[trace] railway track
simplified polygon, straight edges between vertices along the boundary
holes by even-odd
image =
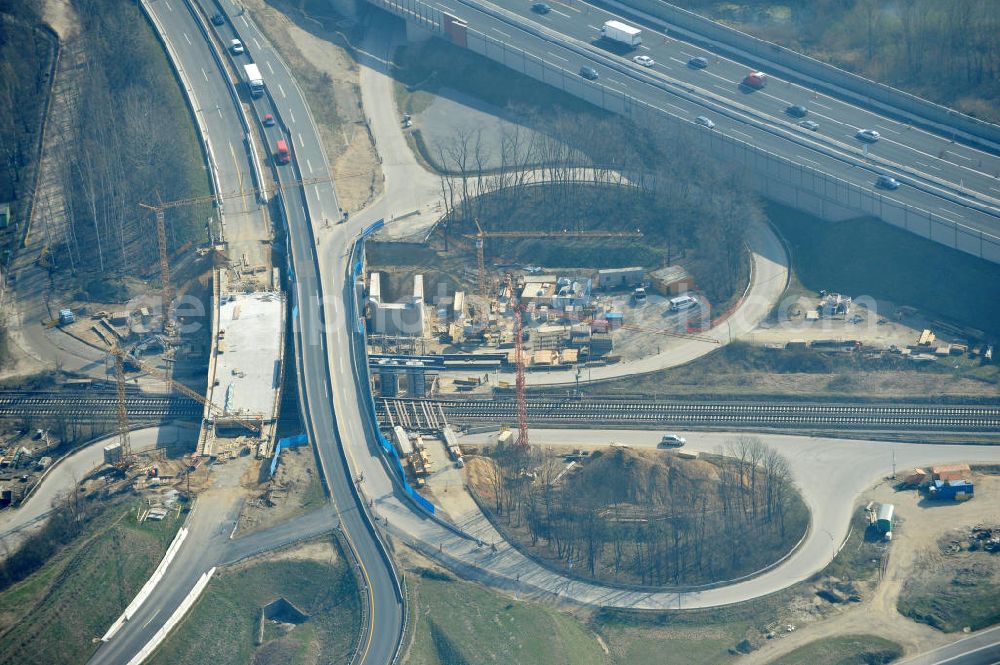
[[[739,402],[674,402],[643,400],[583,400],[534,399],[528,401],[528,419],[532,425],[636,427],[739,427],[789,429],[823,429],[1000,433],[1000,405],[871,404],[782,402],[753,403]],[[446,422],[472,425],[510,423],[516,418],[514,400],[378,399],[375,407],[382,425],[400,424],[414,430],[437,430]],[[30,418],[64,417],[86,422],[115,422],[117,401],[114,391],[64,391],[0,391],[0,418]],[[201,418],[202,406],[194,400],[178,395],[153,395],[131,391],[125,398],[130,418],[139,421]]]
[[[64,390],[60,391],[0,391],[0,418],[32,418],[63,417],[89,423],[102,422],[115,422],[117,415],[117,397],[114,391],[87,391]],[[202,405],[192,399],[175,395],[154,395],[129,391],[126,395],[126,406],[130,419],[136,421],[151,421],[175,419],[199,419],[202,415]]]
[[[529,423],[536,425],[579,426],[721,427],[750,427],[763,428],[881,430],[891,431],[1000,432],[1000,405],[866,404],[820,403],[781,403],[624,401],[530,400],[527,406]],[[512,423],[515,418],[515,401],[379,399],[376,409],[381,422],[386,425],[399,424],[416,429],[435,429],[441,419],[460,424]]]

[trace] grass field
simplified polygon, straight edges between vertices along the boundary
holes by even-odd
[[[148,662],[154,665],[180,665],[184,664],[243,665],[250,663],[347,663],[360,628],[360,605],[353,575],[341,556],[334,562],[305,559],[267,560],[218,571],[190,613]],[[263,643],[257,644],[258,629],[261,608],[282,596],[310,617],[290,630],[268,623],[265,627]]]
[[[867,295],[918,308],[928,318],[946,318],[994,335],[1000,334],[1000,301],[997,297],[997,286],[1000,282],[1000,266],[930,241],[875,219],[859,219],[836,223],[827,222],[787,207],[771,204],[767,208],[768,216],[791,246],[793,267],[801,284],[812,290],[824,289],[854,296]]]
[[[586,389],[589,395],[705,396],[779,396],[810,397],[835,395],[881,397],[945,395],[995,396],[1000,390],[1000,365],[982,363],[975,359],[952,357],[947,362],[918,364],[905,362],[901,357],[868,358],[853,354],[826,354],[806,350],[777,352],[740,342],[735,342],[685,365],[647,374],[589,384]]]
[[[527,602],[517,602],[473,584],[412,576],[408,580],[415,601],[413,616],[415,620],[414,637],[407,663],[411,665],[476,665],[517,663],[523,665],[599,665],[607,661],[595,635],[578,621],[549,607]]]
[[[414,600],[414,636],[407,665],[484,665],[497,663],[526,665],[595,664],[633,665],[637,663],[664,665],[716,664],[731,660],[730,649],[777,618],[779,609],[789,596],[787,592],[735,607],[689,612],[639,612],[601,611],[589,618],[576,618],[543,604],[515,601],[474,584],[411,576],[408,583]]]
[[[956,632],[966,627],[977,630],[1000,623],[1000,605],[997,601],[998,575],[989,564],[969,562],[960,566],[953,565],[947,572],[928,579],[910,580],[904,586],[897,603],[897,608],[900,613],[917,621],[928,624],[945,632]]]
[[[158,563],[181,523],[175,514],[162,522],[146,522],[140,525],[134,520],[136,502],[120,500],[103,509],[93,520],[84,534],[73,541],[34,574],[0,594],[0,662],[43,665],[84,662],[97,648],[92,639],[100,637],[120,614],[145,582]]]
[[[874,665],[889,663],[902,656],[902,649],[899,644],[873,635],[845,635],[818,640],[801,647],[773,661],[770,665],[797,665],[803,663],[814,665],[855,665],[859,663]]]

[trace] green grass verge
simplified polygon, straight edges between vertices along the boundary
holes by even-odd
[[[219,570],[189,614],[148,662],[152,665],[180,665],[184,664],[243,665],[254,662],[288,663],[311,662],[347,663],[361,626],[360,604],[354,577],[340,555],[334,564],[313,560],[279,560],[239,565],[229,570]],[[257,644],[261,608],[282,596],[310,617],[290,630],[269,624],[265,626],[264,642]]]
[[[922,238],[875,219],[859,219],[842,222],[827,222],[787,207],[770,204],[766,213],[791,246],[793,266],[800,282],[809,289],[836,291],[854,296],[867,295],[918,308],[928,318],[946,318],[994,335],[1000,334],[1000,301],[997,297],[997,285],[1000,281],[1000,266]]]
[[[66,546],[35,573],[0,594],[0,661],[43,665],[85,661],[96,649],[93,639],[101,636],[132,599],[158,564],[181,523],[174,512],[165,521],[137,524],[134,519],[136,504],[132,501],[118,501],[106,507],[93,519],[84,533]]]
[[[899,644],[874,635],[844,635],[815,641],[798,648],[773,661],[770,665],[797,665],[803,663],[814,665],[877,665],[894,661],[902,656],[903,650]]]
[[[969,565],[951,569],[949,575],[939,575],[934,580],[910,581],[905,585],[897,602],[897,608],[900,613],[917,621],[928,624],[944,632],[957,632],[968,626],[974,631],[1000,623],[1000,605],[997,601],[998,575],[992,572],[988,566]]]
[[[685,365],[646,374],[587,384],[587,395],[709,396],[796,397],[800,398],[827,396],[910,397],[921,398],[936,394],[996,395],[1000,391],[1000,365],[984,364],[977,359],[953,356],[942,361],[919,364],[905,361],[901,356],[868,357],[857,354],[822,353],[809,350],[771,350],[736,341]],[[956,383],[961,379],[970,380],[965,383]]]
[[[793,590],[785,590],[772,595],[736,605],[701,610],[650,612],[604,609],[591,621],[595,629],[603,638],[614,658],[612,662],[627,665],[635,663],[656,663],[660,665],[713,665],[729,661],[732,657],[731,650],[744,639],[756,640],[760,633],[767,625],[778,621],[782,610],[794,594]],[[683,610],[683,597],[680,604]]]
[[[598,665],[607,661],[594,634],[578,621],[551,608],[533,603],[514,601],[476,585],[458,581],[449,581],[414,576],[409,578],[409,584],[416,601],[412,616],[415,622],[412,645],[407,663],[411,665],[474,665],[498,663],[517,663],[521,665]]]

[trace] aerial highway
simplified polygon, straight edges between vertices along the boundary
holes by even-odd
[[[327,363],[330,341],[326,332],[342,320],[336,301],[323,291],[316,252],[322,234],[330,233],[329,243],[342,248],[348,241],[344,224],[328,229],[327,221],[337,222],[341,216],[332,181],[285,189],[284,202],[293,295],[293,325],[303,421],[320,458],[324,480],[340,518],[341,529],[354,551],[361,578],[360,592],[367,595],[369,616],[356,663],[384,665],[395,661],[402,637],[405,608],[401,587],[392,561],[366,513],[345,460],[342,442],[360,436],[353,423],[357,416],[357,401],[344,398],[353,387],[350,368],[344,365],[345,352],[337,355],[339,365]],[[224,38],[241,38],[250,56],[266,77],[268,94],[253,101],[255,118],[262,120],[268,112],[277,118],[275,126],[262,128],[272,154],[278,140],[285,139],[294,155],[289,164],[274,164],[281,183],[331,175],[323,145],[307,103],[295,79],[259,28],[242,11],[240,5],[224,0],[217,5],[205,0],[206,12],[221,6],[229,20],[219,29]],[[245,62],[242,56],[235,58],[237,65]],[[362,430],[360,440],[367,440]]]
[[[322,306],[311,220],[337,219],[339,210],[331,181],[302,188],[287,187],[282,203],[288,234],[289,270],[287,275],[294,297],[293,317],[303,419],[321,458],[325,483],[333,501],[337,527],[342,531],[356,561],[369,614],[355,663],[389,664],[395,660],[402,633],[405,609],[395,570],[354,491],[353,480],[345,466],[330,398],[332,377],[326,366]],[[261,133],[272,153],[279,138],[287,141],[295,152],[293,164],[273,164],[282,184],[330,173],[318,134],[302,95],[288,69],[239,6],[226,2],[219,4],[155,0],[147,6],[162,28],[175,64],[196,75],[188,76],[189,92],[198,102],[197,111],[213,119],[206,130],[215,145],[230,144],[233,165],[241,162],[234,138],[244,136],[237,109],[227,89],[229,72],[220,71],[202,30],[214,29],[222,45],[237,37],[247,45],[245,54],[226,52],[236,73],[252,58],[269,76],[269,94],[254,100],[250,117],[261,123]],[[284,526],[289,532],[254,541],[235,552],[227,544],[240,506],[209,501],[190,529],[190,534],[160,584],[129,623],[94,655],[94,663],[124,663],[137,656],[190,591],[200,576],[229,557],[277,546],[324,526],[321,519],[315,524]],[[254,185],[240,165],[219,188],[252,190]],[[225,15],[223,24],[208,28],[208,20],[222,9]],[[272,126],[264,126],[262,120],[268,112],[280,119]],[[220,172],[227,171],[227,162],[217,156],[213,167]],[[241,207],[252,210],[258,204],[250,193]]]
[[[492,43],[492,50],[521,49],[544,61],[574,85],[583,80],[578,72],[585,65],[593,68],[599,77],[587,85],[604,85],[615,94],[627,96],[689,122],[702,115],[712,120],[715,128],[699,127],[700,131],[720,133],[781,156],[797,164],[869,190],[888,201],[900,201],[973,232],[981,231],[991,237],[1000,235],[1000,156],[949,141],[951,137],[943,137],[771,75],[767,87],[756,91],[740,85],[751,68],[644,27],[644,42],[635,52],[614,53],[597,40],[599,26],[613,15],[587,4],[552,3],[552,11],[543,15],[531,11],[531,3],[505,3],[501,6],[481,0],[446,0],[420,4],[457,16]],[[814,131],[804,128],[784,110],[791,105],[804,105],[819,128]],[[874,189],[878,174],[892,174],[903,186],[890,192]],[[405,14],[413,0],[371,0],[377,5]],[[876,143],[864,143],[855,138],[860,129],[876,129],[882,136]],[[648,68],[630,60],[636,54],[647,55],[656,63]],[[700,69],[688,66],[689,59],[699,56],[708,58],[708,66]]]

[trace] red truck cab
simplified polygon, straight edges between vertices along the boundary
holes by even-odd
[[[291,155],[287,143],[284,139],[279,139],[276,144],[276,151],[274,157],[275,163],[280,164],[288,164],[291,159]]]
[[[767,77],[765,73],[758,71],[751,71],[746,77],[743,82],[743,84],[750,88],[759,89],[764,88],[767,81]]]

